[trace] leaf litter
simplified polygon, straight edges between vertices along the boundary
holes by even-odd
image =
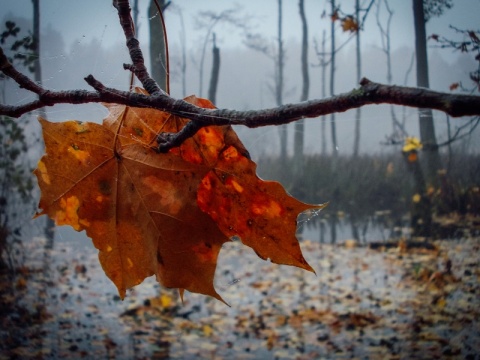
[[[31,313],[42,313],[35,318],[13,313],[2,315],[1,348],[0,358],[53,358],[76,357],[93,358],[188,358],[286,359],[345,358],[476,358],[480,352],[480,238],[435,241],[432,249],[409,248],[401,245],[378,250],[355,246],[350,242],[341,245],[323,244],[306,240],[300,242],[307,261],[317,270],[317,276],[292,267],[283,267],[267,262],[260,262],[253,251],[236,241],[225,244],[219,259],[214,285],[231,307],[197,294],[186,294],[183,305],[177,291],[161,288],[152,277],[129,292],[126,300],[121,301],[113,284],[103,277],[95,249],[91,245],[85,248],[67,241],[57,242],[55,249],[50,251],[47,271],[37,271],[44,266],[42,250],[35,242],[28,250],[28,272],[18,273],[16,284],[21,284],[9,300],[20,304]],[[25,334],[13,341],[12,336]]]

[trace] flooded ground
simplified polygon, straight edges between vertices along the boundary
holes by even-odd
[[[87,239],[72,241],[67,230],[59,229],[61,236],[45,256],[42,238],[26,245],[27,260],[25,270],[16,275],[10,301],[23,305],[2,317],[0,358],[166,359],[259,359],[368,358],[372,359],[435,358],[480,359],[480,241],[479,237],[435,242],[428,248],[403,241],[382,249],[374,250],[351,241],[341,241],[337,244],[324,244],[306,237],[300,242],[306,258],[317,274],[262,261],[248,248],[235,241],[225,245],[220,257],[216,278],[217,288],[230,307],[216,300],[186,292],[184,305],[175,291],[161,290],[152,277],[131,291],[124,301],[120,300],[113,285],[105,276],[98,263],[97,252]]]

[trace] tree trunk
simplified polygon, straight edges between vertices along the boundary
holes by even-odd
[[[307,101],[309,94],[309,82],[308,59],[308,28],[304,8],[304,0],[299,0],[299,9],[302,25],[302,38],[301,61],[301,68],[303,84],[300,101]],[[299,177],[303,176],[304,164],[303,166],[304,140],[304,129],[305,125],[303,120],[300,120],[295,123],[294,150],[294,159],[295,175]]]
[[[186,95],[186,72],[187,68],[186,53],[186,36],[185,25],[182,11],[180,9],[179,12],[181,28],[181,45],[182,53],[181,62],[180,69],[181,67],[182,89],[182,95],[185,99]]]
[[[283,105],[284,74],[284,51],[283,47],[282,26],[282,0],[278,0],[278,47],[277,70],[275,82],[276,88],[276,100],[277,106]],[[285,162],[287,157],[287,142],[288,138],[287,125],[279,125],[280,145],[280,157],[283,163]]]
[[[133,17],[133,21],[135,28],[136,35],[138,38],[138,15],[139,13],[138,0],[134,0],[132,9]]]
[[[325,48],[326,36],[326,32],[327,31],[323,30],[322,35],[322,57],[321,64],[322,72],[321,70],[322,78],[321,84],[322,94],[322,98],[326,98],[326,71],[328,63],[325,59]],[[321,147],[323,156],[325,155],[327,150],[326,143],[326,116],[322,116],[321,123],[321,135],[322,143]]]
[[[220,66],[220,49],[216,45],[215,33],[213,33],[213,44],[212,53],[213,57],[211,77],[210,79],[209,94],[208,99],[214,104],[216,104],[216,97]]]
[[[419,112],[419,122],[421,142],[423,143],[423,154],[425,158],[424,164],[426,168],[426,180],[424,177],[419,164],[415,163],[416,168],[412,170],[416,185],[416,192],[420,197],[420,201],[413,203],[412,216],[412,225],[414,235],[421,236],[431,236],[432,212],[431,204],[426,194],[429,186],[435,187],[438,183],[437,178],[437,173],[440,168],[440,158],[436,139],[432,113],[431,109],[421,109]],[[415,36],[416,66],[417,74],[417,87],[429,88],[428,62],[426,41],[425,18],[423,0],[413,0],[413,5]]]
[[[32,0],[33,6],[33,27],[34,49],[32,49],[35,54],[34,69],[34,79],[38,84],[42,84],[42,77],[40,55],[40,5],[39,0]],[[45,226],[44,233],[47,241],[45,247],[49,249],[53,248],[54,234],[55,225],[53,220],[47,218]],[[44,118],[46,118],[46,114],[44,108],[40,108],[39,111],[39,115]]]
[[[430,109],[421,109],[419,112],[419,123],[421,140],[423,144],[423,152],[426,162],[426,180],[428,185],[433,186],[437,186],[437,173],[440,168],[441,164],[436,138],[432,112]],[[416,66],[417,74],[417,87],[429,88],[428,60],[427,55],[426,34],[424,9],[422,0],[413,0],[414,23],[415,31]]]
[[[335,55],[336,51],[335,46],[335,22],[331,20],[331,45],[330,76],[330,94],[332,97],[335,93],[334,89],[335,73]],[[332,145],[332,152],[334,156],[338,156],[338,148],[336,132],[335,114],[333,112],[330,116],[331,129]],[[332,15],[336,11],[335,0],[330,0]]]
[[[411,227],[414,236],[429,237],[432,232],[431,200],[428,196],[423,172],[419,162],[418,161],[418,155],[416,151],[412,151],[403,153],[406,164],[408,169],[412,175],[414,180],[414,196],[412,197],[411,210]]]
[[[150,36],[150,68],[152,77],[158,84],[163,91],[168,92],[168,78],[167,74],[168,70],[167,62],[165,36],[164,29],[154,0],[151,0],[148,11]],[[163,13],[170,3],[165,0],[157,0]]]
[[[360,143],[360,132],[361,112],[361,108],[357,108],[356,111],[355,123],[353,155],[354,157],[358,156]],[[359,83],[362,75],[361,72],[361,60],[360,37],[360,28],[358,28],[356,32],[356,66],[357,76],[356,83]],[[355,16],[358,23],[360,20],[360,9],[359,0],[355,0]]]
[[[380,31],[380,36],[382,44],[382,49],[385,54],[386,58],[387,72],[386,79],[388,84],[391,85],[393,79],[392,72],[391,49],[391,36],[390,38],[391,21],[393,16],[393,12],[389,6],[388,0],[383,0],[388,15],[385,27],[384,28],[380,20],[380,10],[382,1],[377,2],[377,8],[376,17],[377,25]],[[390,105],[390,112],[392,120],[392,139],[396,139],[400,136],[400,132],[403,136],[407,135],[402,124],[398,121],[393,105]]]

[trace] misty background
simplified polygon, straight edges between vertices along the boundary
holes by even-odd
[[[124,89],[128,88],[129,74],[121,65],[129,60],[117,14],[110,1],[94,1],[70,2],[51,0],[41,3],[41,58],[44,86],[51,89],[66,89],[89,88],[82,78],[91,74],[108,86]],[[225,1],[197,2],[178,0],[172,2],[165,13],[171,63],[171,96],[176,97],[193,94],[206,97],[210,78],[212,55],[212,38],[206,40],[207,28],[198,26],[198,22],[209,22],[201,12],[209,11],[218,14],[228,9],[235,9],[234,16],[244,22],[252,33],[259,33],[273,46],[276,40],[278,8],[277,1]],[[216,107],[242,110],[275,107],[275,99],[271,89],[274,73],[274,62],[265,55],[246,46],[244,29],[225,21],[219,21],[213,28],[221,55],[221,60]],[[415,67],[411,65],[414,48],[413,16],[411,2],[389,1],[393,12],[390,29],[393,84],[415,86]],[[284,103],[299,102],[301,90],[300,54],[301,26],[297,1],[285,1],[283,8],[283,32],[285,53],[285,86]],[[433,41],[429,41],[429,59],[430,85],[432,89],[448,92],[450,84],[458,82],[470,86],[469,72],[475,69],[476,63],[472,54],[437,48]],[[309,31],[310,99],[321,98],[321,75],[320,60],[315,51],[315,43],[320,47],[324,30],[327,52],[330,45],[330,9],[327,1],[305,1],[305,7]],[[375,4],[370,11],[361,32],[362,75],[373,81],[386,83],[386,58],[382,48]],[[393,132],[388,106],[369,106],[362,109],[359,153],[375,153],[398,150],[381,144]],[[427,22],[427,35],[436,34],[457,40],[459,36],[449,25],[463,29],[476,28],[480,3],[473,0],[455,1],[453,8]],[[336,44],[343,47],[337,52],[335,93],[346,92],[358,86],[356,76],[354,34],[343,32],[337,21]],[[255,160],[263,154],[278,154],[279,143],[277,128],[270,127],[258,129],[236,129]],[[107,112],[99,105],[61,105],[46,109],[50,120],[76,119],[100,122]],[[7,19],[14,20],[25,33],[32,28],[32,8],[30,0],[3,0],[0,18],[3,24]],[[355,110],[336,115],[339,153],[347,155],[353,153]],[[148,67],[149,61],[148,1],[139,1],[139,7],[137,31]],[[321,152],[320,119],[307,119],[305,131],[305,152],[313,154]],[[395,107],[397,116],[404,119],[409,136],[418,136],[418,113],[416,109]],[[438,143],[446,139],[446,114],[434,113]],[[20,93],[10,81],[11,89],[6,90],[7,100],[15,103],[27,100],[32,95]],[[469,139],[461,144],[463,151],[479,152],[477,129]],[[186,51],[186,94],[183,94],[180,65],[182,54],[182,40]],[[199,69],[201,52],[207,40],[204,64],[203,93],[199,93]],[[341,11],[347,14],[354,14],[354,2],[345,1],[339,4]],[[289,124],[288,152],[292,155],[294,124]],[[384,27],[388,18],[384,5],[377,14]],[[327,125],[326,148],[331,153],[330,130]],[[453,127],[462,125],[467,119],[452,119]]]

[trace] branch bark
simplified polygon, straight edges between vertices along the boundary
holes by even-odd
[[[433,91],[428,89],[385,85],[373,82],[365,78],[360,81],[360,87],[349,92],[326,98],[285,105],[263,110],[240,111],[225,109],[207,109],[199,108],[182,100],[175,99],[164,93],[150,76],[144,65],[142,52],[134,35],[128,0],[117,0],[115,3],[126,38],[132,61],[132,65],[124,65],[125,69],[132,70],[150,95],[145,95],[106,87],[91,74],[84,79],[94,90],[51,91],[36,83],[21,73],[9,62],[2,49],[0,47],[0,71],[15,81],[18,86],[38,95],[38,99],[21,105],[0,104],[0,114],[17,118],[22,115],[44,107],[58,104],[113,103],[136,107],[153,108],[186,118],[191,120],[192,124],[176,134],[160,134],[159,151],[166,151],[174,147],[203,127],[213,125],[242,125],[251,128],[274,125],[282,125],[306,118],[315,118],[323,115],[341,112],[371,104],[393,104],[421,108],[427,108],[442,111],[454,117],[480,115],[480,96],[451,94]]]

